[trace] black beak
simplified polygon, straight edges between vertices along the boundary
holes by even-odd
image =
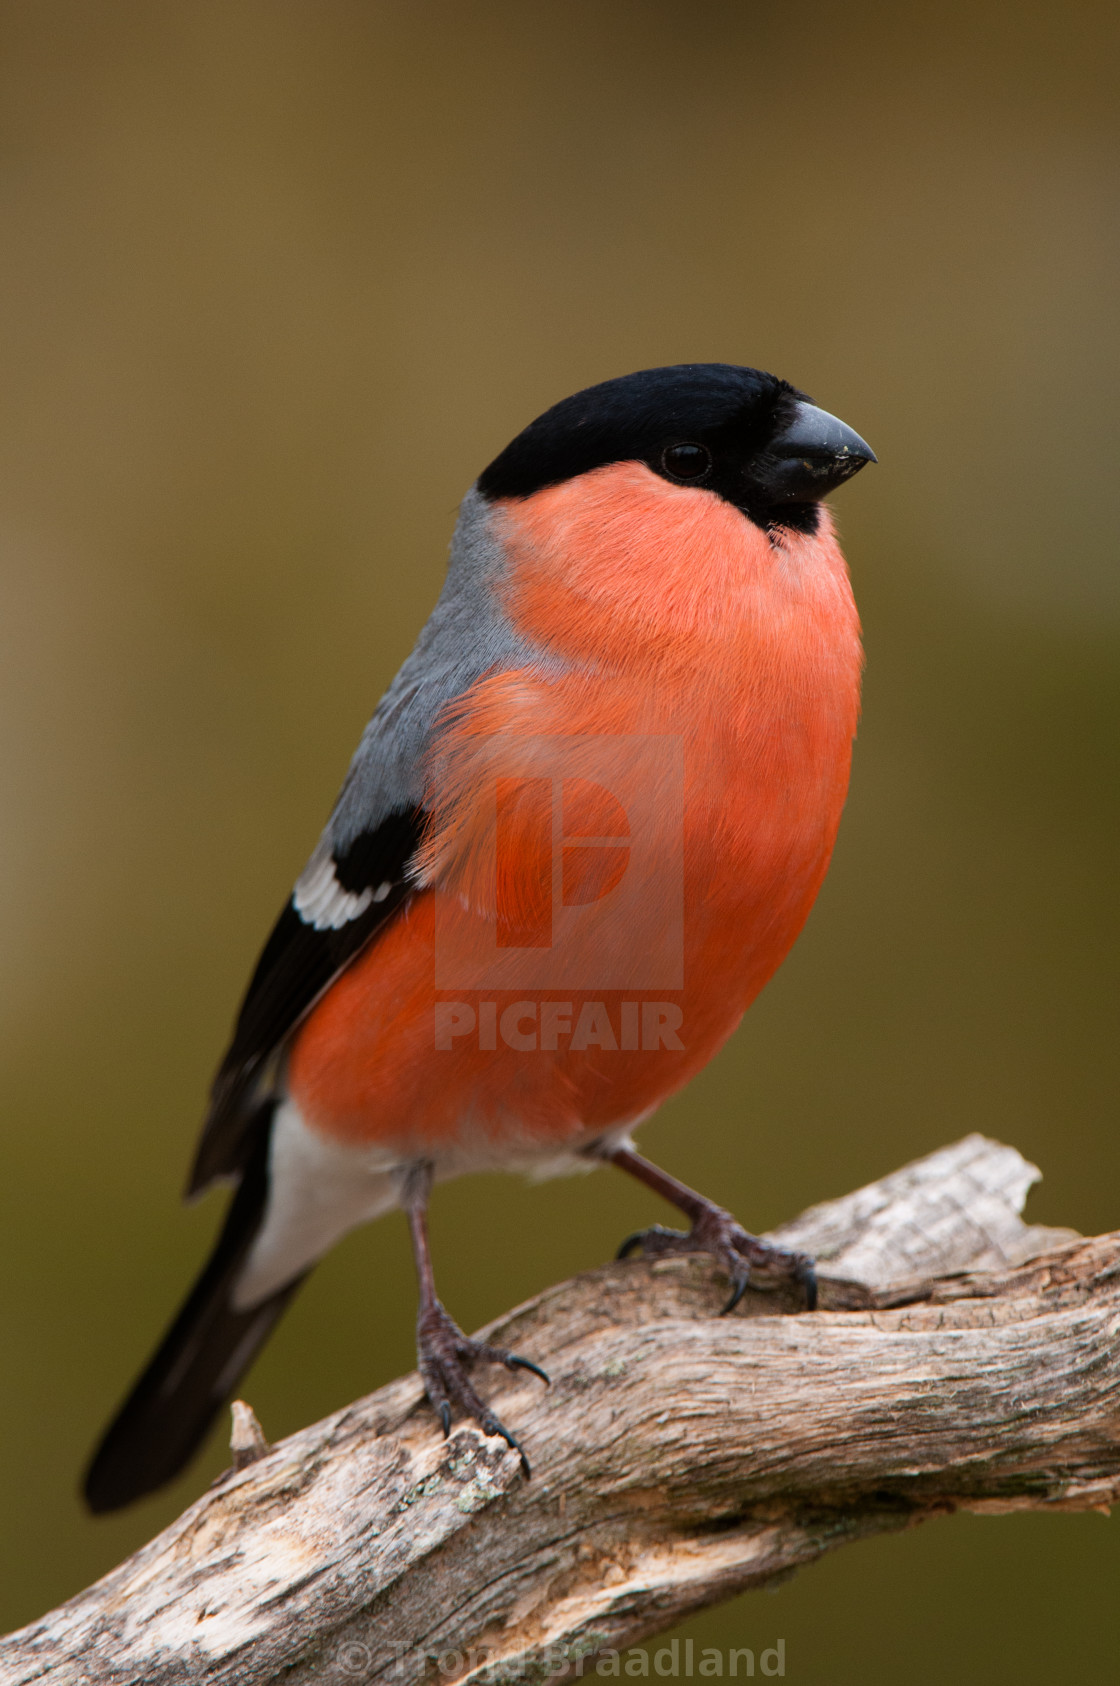
[[[875,454],[862,438],[838,418],[803,400],[797,403],[792,421],[772,442],[758,462],[756,473],[775,502],[811,502],[819,500],[854,475],[868,463],[877,462]]]

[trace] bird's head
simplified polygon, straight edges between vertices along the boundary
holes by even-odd
[[[638,463],[674,486],[712,492],[767,532],[779,528],[812,534],[819,525],[819,501],[876,457],[869,447],[849,426],[814,405],[793,386],[763,371],[727,364],[684,364],[641,371],[595,385],[557,403],[525,428],[480,475],[477,488],[488,501],[529,499],[541,491],[614,464]]]

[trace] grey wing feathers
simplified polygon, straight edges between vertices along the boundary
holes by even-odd
[[[233,1038],[214,1079],[209,1109],[189,1185],[192,1194],[219,1177],[239,1174],[253,1148],[261,1103],[275,1090],[277,1057],[291,1034],[333,982],[399,911],[414,891],[408,870],[425,827],[424,801],[427,754],[440,713],[487,672],[535,665],[541,654],[512,629],[491,589],[501,568],[501,548],[492,533],[486,502],[473,489],[464,501],[444,591],[418,641],[363,733],[331,818],[260,956],[238,1015]]]

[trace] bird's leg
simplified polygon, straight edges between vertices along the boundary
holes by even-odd
[[[427,1207],[432,1181],[432,1167],[424,1161],[408,1172],[402,1203],[407,1214],[419,1286],[417,1329],[418,1365],[429,1401],[441,1420],[445,1437],[449,1434],[454,1413],[474,1418],[484,1434],[502,1437],[519,1455],[526,1478],[531,1470],[521,1445],[478,1395],[467,1372],[478,1362],[500,1363],[510,1370],[526,1369],[548,1384],[548,1375],[534,1363],[507,1350],[468,1338],[445,1310],[435,1292],[427,1229]]]
[[[807,1310],[816,1306],[817,1288],[814,1264],[809,1256],[769,1244],[747,1233],[729,1212],[692,1190],[629,1148],[619,1147],[602,1153],[602,1157],[638,1179],[680,1210],[691,1220],[691,1229],[685,1233],[656,1225],[625,1238],[617,1257],[622,1258],[639,1247],[647,1258],[693,1252],[710,1253],[726,1271],[732,1287],[732,1295],[723,1309],[724,1315],[738,1304],[756,1272],[764,1278],[793,1280],[801,1285]]]

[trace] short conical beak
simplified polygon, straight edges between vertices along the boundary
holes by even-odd
[[[798,401],[791,423],[769,445],[762,468],[766,488],[776,501],[806,502],[819,500],[867,465],[877,461],[874,452],[856,432],[836,417],[805,401]]]

